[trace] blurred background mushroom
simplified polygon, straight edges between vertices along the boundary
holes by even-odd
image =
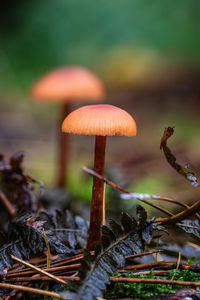
[[[30,87],[35,81],[48,71],[67,65],[80,65],[91,70],[105,82],[107,93],[107,103],[116,105],[134,114],[138,129],[137,142],[134,146],[134,152],[128,138],[123,143],[120,138],[110,139],[108,155],[110,166],[105,172],[108,178],[134,192],[157,193],[185,200],[189,204],[198,198],[198,190],[191,187],[168,166],[159,147],[160,139],[165,126],[175,126],[176,131],[169,143],[179,162],[183,164],[188,163],[194,172],[199,176],[200,162],[199,118],[200,96],[200,37],[199,33],[200,21],[199,14],[200,2],[195,0],[159,1],[148,2],[144,0],[61,1],[45,0],[41,1],[12,0],[3,2],[0,12],[0,135],[1,151],[8,157],[19,149],[25,150],[25,165],[34,178],[44,181],[47,188],[54,185],[55,164],[52,164],[57,146],[55,142],[57,133],[54,123],[57,117],[58,105],[51,103],[38,104],[27,100]],[[91,138],[71,136],[71,159],[72,163],[69,167],[70,177],[68,181],[68,187],[76,198],[85,204],[91,200],[91,179],[80,170],[83,163],[89,166],[91,160],[88,156],[91,146]],[[136,201],[121,202],[117,191],[108,188],[108,214],[127,208],[131,210]]]
[[[60,117],[58,124],[58,133],[59,137],[58,146],[58,155],[57,168],[58,166],[56,184],[58,188],[64,188],[65,184],[67,181],[67,173],[69,161],[69,139],[68,135],[62,133],[60,129],[62,123],[65,118],[71,111],[71,103],[84,102],[94,102],[101,101],[104,96],[104,90],[103,83],[91,72],[85,68],[77,66],[70,66],[54,70],[45,75],[34,84],[31,91],[31,94],[34,99],[38,101],[45,101],[50,102],[54,101],[60,103],[61,107]]]

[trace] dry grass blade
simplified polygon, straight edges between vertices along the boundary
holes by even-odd
[[[181,258],[181,252],[179,250],[178,260],[177,261],[177,265],[176,269],[178,270],[179,266],[180,266]]]

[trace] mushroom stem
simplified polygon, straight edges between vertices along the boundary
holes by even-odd
[[[93,250],[94,248],[94,243],[96,242],[100,242],[101,238],[102,213],[103,209],[103,200],[104,186],[104,182],[98,178],[93,176],[92,202],[91,205],[90,222],[89,235],[87,245],[87,249],[89,250]],[[94,171],[103,176],[104,174],[105,154],[106,140],[106,136],[96,136],[95,145]]]
[[[66,134],[62,132],[59,130],[58,145],[58,157],[57,180],[57,187],[62,188],[64,188],[66,180],[67,180],[68,159],[69,153],[69,134]],[[70,103],[64,103],[61,108],[61,112],[59,122],[59,128],[60,128],[62,123],[65,118],[70,112]]]

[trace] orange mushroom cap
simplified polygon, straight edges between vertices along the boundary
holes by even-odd
[[[43,76],[40,80],[36,82],[31,91],[33,98],[37,100],[52,101],[65,102],[71,100],[84,100],[91,99],[97,101],[104,97],[104,88],[102,83],[93,73],[86,69],[82,67],[75,66],[71,66],[57,69]]]
[[[133,119],[131,115],[122,109],[112,105],[102,104],[97,105],[92,105],[84,106],[80,108],[75,110],[68,115],[63,122],[62,127],[62,131],[68,133],[80,134],[87,135],[91,135],[110,136],[118,134],[118,135],[135,136],[137,131],[136,126],[135,120]]]

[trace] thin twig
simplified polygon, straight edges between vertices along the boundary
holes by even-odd
[[[59,260],[51,263],[51,267],[50,269],[49,269],[45,271],[51,272],[51,268],[55,267],[57,267],[61,265],[63,268],[63,265],[68,264],[72,262],[81,260],[83,257],[82,253],[77,255],[72,256],[74,257],[70,257],[62,259]],[[20,270],[12,269],[8,271],[8,273],[7,277],[11,277],[21,275],[23,273],[24,275],[28,274],[32,274],[33,272],[31,268],[31,271],[29,267],[24,267],[26,268],[21,268]],[[47,263],[37,266],[40,268],[46,268],[46,264]],[[73,267],[69,267],[73,265],[69,264],[71,265],[67,265],[66,268],[70,269]],[[46,259],[43,260],[46,261]],[[91,253],[92,255],[92,252]],[[19,266],[18,267],[19,269]]]
[[[73,232],[81,232],[81,230],[79,229],[63,228],[58,228],[60,229],[51,229],[51,231],[60,231]]]
[[[57,261],[57,265],[53,265],[53,263],[52,263],[50,268],[46,268],[46,265],[44,265],[42,270],[47,271],[50,273],[52,272],[65,271],[70,270],[74,271],[78,269],[81,265],[80,263],[75,264],[63,265],[63,260],[59,260],[61,261]],[[7,277],[10,282],[11,277],[12,278],[29,275],[33,275],[34,274],[34,270],[30,270],[30,268],[25,268],[25,269],[13,272],[12,271],[8,273],[6,277]],[[154,250],[142,253],[125,256],[126,259],[140,257],[150,255],[155,253],[159,253],[164,251],[162,250]],[[83,258],[83,255],[80,255],[78,258],[76,254],[76,256],[74,256],[74,260],[78,260]],[[60,266],[59,267],[59,262],[62,262],[62,265]],[[71,258],[70,262],[74,261]],[[39,267],[42,268],[42,266]]]
[[[196,202],[191,206],[187,208],[183,211],[179,213],[168,218],[157,218],[153,221],[155,222],[158,222],[163,224],[168,223],[176,223],[181,221],[187,217],[196,213],[200,208],[200,200]]]
[[[123,193],[130,194],[130,192],[113,182],[107,179],[96,172],[84,166],[81,168],[87,173],[90,175],[94,176],[98,178],[106,183],[123,192]],[[173,214],[167,210],[157,205],[151,203],[146,200],[138,198],[136,198],[140,201],[147,204],[147,205],[151,206],[168,215],[169,216],[173,216]]]
[[[153,274],[158,275],[160,275],[165,274],[169,272],[168,270],[153,270]],[[151,269],[150,271],[146,271],[136,272],[133,273],[134,276],[143,275],[147,275],[151,273],[152,271]]]
[[[57,298],[62,299],[60,295],[58,293],[47,291],[40,289],[33,288],[21,286],[22,285],[16,285],[4,283],[0,283],[0,288],[8,289],[12,289],[19,290],[26,292],[34,293],[42,295],[44,295]]]
[[[170,222],[171,223],[176,223],[181,221],[192,214],[196,214],[197,212],[200,208],[200,200],[195,203],[190,207],[186,205],[185,204],[181,205],[179,201],[173,200],[169,198],[157,196],[158,195],[150,195],[155,197],[151,199],[167,201],[172,202],[179,205],[183,206],[186,208],[185,210],[175,215],[171,215],[170,217],[166,218],[156,218],[154,222],[166,223]],[[102,180],[108,184],[118,189],[124,193],[128,194],[132,194],[131,193],[109,180],[103,177],[94,171],[84,166],[83,165],[82,169],[89,174],[98,178]],[[156,206],[157,209],[166,213],[166,209],[165,212],[162,207]],[[147,204],[152,206],[151,203],[147,202]],[[171,213],[167,211],[169,216]],[[140,197],[138,200],[142,201]],[[197,213],[197,217],[199,218],[199,216]]]
[[[47,273],[47,270],[49,275],[51,273],[49,272],[61,271],[66,270],[64,271],[69,270],[76,270],[82,265],[78,264],[70,264],[72,265],[67,265],[54,267],[41,269],[40,268],[38,269],[40,270],[45,272],[46,271]],[[32,270],[26,271],[13,273],[7,275],[7,279],[8,278],[16,277],[21,275],[21,276],[34,274],[34,270],[39,271],[36,269]],[[34,268],[38,268],[38,267],[33,266]]]
[[[51,266],[56,266],[66,264],[64,263],[68,264],[75,261],[81,260],[83,258],[83,254],[77,254],[79,255],[75,255],[71,257],[63,258],[65,259],[60,259],[59,261],[55,261],[51,263]],[[46,264],[42,264],[38,266],[41,268],[42,267],[46,267]]]
[[[141,278],[137,278],[117,277],[110,277],[110,281],[113,282],[140,283],[161,284],[167,284],[185,286],[193,286],[197,287],[200,286],[200,282],[181,281],[175,280],[155,279]],[[18,290],[26,291],[36,293],[53,297],[56,297],[62,299],[60,295],[53,292],[48,292],[43,290],[30,288],[22,286],[3,283],[4,284],[0,283],[0,287],[5,288],[15,289],[15,285],[16,286]],[[15,281],[28,282],[42,280],[42,281],[46,281],[46,280],[50,281],[53,280],[47,277],[41,277],[39,278],[20,278]],[[62,278],[67,280],[71,280],[80,281],[79,277],[63,276],[59,278]],[[143,274],[148,274],[152,271],[145,271],[143,272],[139,272],[134,274],[135,276]],[[165,274],[166,272],[165,270],[161,270],[159,271],[155,271],[154,273],[159,275],[160,274]]]
[[[62,284],[67,285],[67,283],[63,280],[62,280],[55,276],[35,266],[30,264],[30,263],[24,261],[12,255],[11,256],[12,259],[17,261],[31,268],[31,269],[35,270],[39,273],[47,276]]]
[[[173,213],[172,213],[165,209],[159,206],[149,202],[148,201],[143,199],[144,200],[141,199],[137,199],[140,201],[158,210],[164,213],[169,216],[173,216]]]
[[[155,279],[138,278],[134,278],[118,277],[110,277],[110,281],[113,282],[118,282],[141,283],[159,284],[166,284],[186,286],[193,286],[197,287],[200,286],[200,282],[181,281],[173,280]]]
[[[26,174],[25,176],[27,180],[33,182],[31,183],[35,183],[39,185],[40,187],[40,195],[42,196],[44,193],[45,192],[44,183],[35,179],[30,176],[31,175]]]
[[[39,281],[53,281],[53,279],[46,276],[40,276],[36,277],[18,277],[7,280],[10,282],[22,282]],[[66,280],[71,280],[78,281],[80,280],[79,277],[75,276],[77,277],[67,276],[59,276],[59,279]]]
[[[187,244],[192,247],[196,249],[200,250],[200,246],[196,244],[189,241],[188,240]]]
[[[140,264],[128,266],[123,269],[119,269],[120,272],[124,272],[124,270],[129,270],[138,269],[145,269],[154,267],[165,266],[170,266],[172,265],[176,266],[176,262],[166,261],[168,262],[164,261],[159,261],[161,262],[156,262],[144,264]]]
[[[189,225],[181,223],[175,223],[179,226],[186,227],[186,228],[199,229],[199,227],[197,226]]]
[[[3,203],[11,216],[13,216],[15,214],[15,210],[13,206],[10,202],[9,200],[4,193],[0,190],[0,197]]]
[[[131,193],[127,194],[126,192],[125,194],[121,194],[121,198],[126,200],[131,199],[141,199],[141,200],[145,198],[146,199],[150,199],[169,202],[175,204],[176,204],[185,208],[189,208],[189,206],[183,202],[178,201],[170,198],[157,195],[153,194]],[[196,216],[200,222],[200,216],[197,212],[196,215]]]
[[[157,253],[163,252],[165,250],[151,250],[153,251],[143,252],[138,254],[134,254],[126,256],[125,257],[126,259],[131,258],[133,258],[145,256]]]
[[[118,269],[118,270],[120,273],[125,272],[128,270],[147,269],[157,267],[165,266],[169,268],[176,268],[177,262],[169,261],[159,261],[161,262],[156,262],[144,264],[141,264],[128,266],[123,269]],[[188,270],[191,266],[191,265],[184,263],[179,266],[180,269],[184,270]]]

